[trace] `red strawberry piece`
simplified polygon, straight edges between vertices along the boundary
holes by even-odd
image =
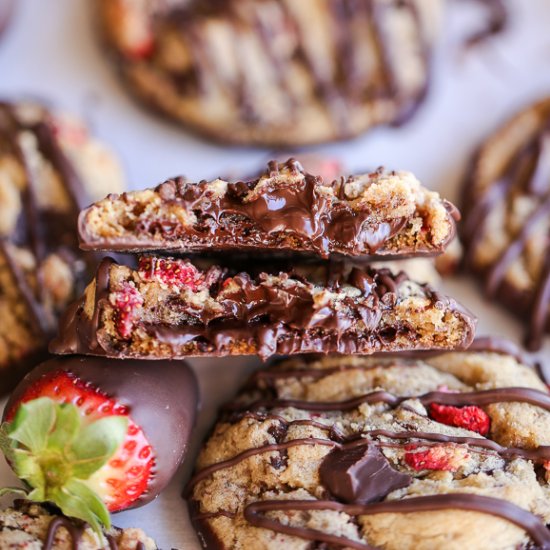
[[[143,280],[150,281],[154,280],[169,285],[174,285],[180,287],[186,287],[195,292],[203,280],[203,274],[196,267],[186,260],[182,260],[167,258],[141,257],[139,260],[139,273]]]
[[[121,338],[128,339],[130,338],[134,325],[136,310],[143,305],[143,299],[136,287],[127,282],[123,284],[121,289],[113,293],[112,298],[116,310],[115,319],[116,329]]]
[[[429,407],[429,413],[430,417],[438,422],[451,426],[467,429],[478,433],[485,436],[489,433],[490,427],[490,417],[484,410],[476,406],[457,407],[453,406],[431,403]]]
[[[197,403],[197,389],[195,377],[185,363],[166,361],[152,369],[150,362],[131,360],[119,361],[100,358],[74,356],[53,359],[37,367],[17,386],[5,409],[3,431],[9,443],[3,447],[12,469],[29,487],[28,499],[53,502],[67,515],[80,518],[97,528],[99,524],[110,525],[109,513],[141,505],[155,498],[171,479],[183,457],[193,422]]]
[[[154,50],[155,45],[154,40],[152,35],[145,35],[140,39],[142,40],[131,43],[127,43],[124,50],[126,55],[130,58],[135,60],[144,59],[150,57]]]
[[[416,450],[418,447],[417,443],[405,446],[406,452],[404,458],[407,465],[417,471],[424,470],[457,471],[460,466],[460,462],[467,456],[464,450],[460,448],[447,445],[441,445],[433,446],[423,450]]]

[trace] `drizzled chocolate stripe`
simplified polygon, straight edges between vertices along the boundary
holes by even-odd
[[[437,433],[408,431],[394,432],[379,429],[364,431],[362,435],[376,437],[383,437],[400,440],[425,440],[429,442],[463,444],[474,447],[478,447],[492,451],[507,459],[521,458],[541,462],[545,461],[550,459],[550,446],[542,446],[534,450],[504,447],[491,440],[480,438],[457,436],[449,436]],[[266,453],[282,451],[295,446],[306,445],[321,445],[344,449],[354,448],[360,446],[370,445],[385,446],[381,442],[365,438],[354,439],[343,443],[329,439],[312,438],[299,438],[282,443],[266,445],[244,451],[229,459],[212,464],[204,468],[195,474],[188,483],[186,493],[201,481],[219,471],[232,467],[249,458]],[[323,425],[306,420],[289,422],[282,420],[288,426],[297,424],[308,425],[331,431],[331,426]],[[274,416],[265,418],[279,419]]]
[[[190,491],[192,487],[215,472],[222,469],[229,468],[250,457],[266,452],[275,452],[288,449],[295,446],[306,445],[319,445],[331,447],[338,446],[338,443],[327,439],[313,438],[301,438],[278,444],[267,445],[259,448],[249,449],[238,454],[232,458],[206,467],[193,476],[189,482],[187,487],[186,492]]]
[[[269,529],[276,532],[296,536],[308,540],[340,545],[360,550],[375,550],[372,546],[346,537],[342,537],[308,528],[292,526],[267,517],[263,514],[274,512],[301,511],[315,511],[330,510],[354,516],[388,513],[408,513],[447,510],[455,510],[474,511],[499,517],[513,523],[528,533],[541,550],[548,550],[550,546],[550,532],[538,517],[516,505],[504,500],[473,494],[450,493],[448,494],[417,497],[364,505],[344,504],[332,501],[302,500],[268,500],[249,504],[244,511],[244,516],[249,523],[257,527]]]
[[[49,525],[43,547],[43,550],[52,550],[56,541],[56,537],[59,529],[63,528],[66,529],[71,540],[71,550],[79,550],[81,540],[85,530],[83,526],[75,524],[71,519],[63,516],[53,518]],[[119,547],[117,542],[113,536],[109,534],[105,534],[110,550],[118,550]],[[145,550],[145,546],[140,540],[136,545],[135,550]]]
[[[400,396],[384,391],[376,391],[347,400],[341,401],[313,402],[303,400],[283,399],[260,399],[249,405],[230,404],[225,407],[226,410],[235,411],[245,408],[253,411],[264,408],[294,408],[311,411],[345,411],[353,409],[365,403],[369,404],[382,402],[395,407],[408,400],[417,400],[426,405],[433,402],[446,405],[459,406],[473,405],[482,406],[505,402],[522,402],[531,404],[550,411],[550,395],[535,389],[520,387],[509,387],[471,392],[451,393],[438,391],[429,392],[419,396]]]

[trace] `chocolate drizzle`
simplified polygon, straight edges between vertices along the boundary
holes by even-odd
[[[376,391],[343,401],[317,402],[288,399],[260,399],[245,407],[253,411],[268,408],[285,408],[290,407],[302,410],[313,411],[347,411],[356,408],[362,404],[384,403],[392,407],[398,406],[407,400],[414,399],[425,405],[433,403],[455,406],[464,406],[469,405],[484,406],[496,403],[521,402],[528,403],[550,411],[550,394],[534,389],[522,387],[508,387],[495,389],[470,392],[452,393],[437,391],[429,392],[419,396],[398,396],[386,391]],[[227,410],[239,410],[242,406],[236,405],[229,405]]]
[[[264,177],[247,182],[227,183],[227,190],[218,196],[209,182],[191,183],[179,178],[162,183],[154,191],[161,201],[162,206],[159,215],[139,215],[139,204],[134,205],[135,219],[130,225],[121,217],[115,221],[123,227],[122,236],[105,238],[90,228],[89,219],[102,209],[102,202],[83,210],[79,218],[79,233],[82,248],[88,250],[154,251],[159,250],[186,252],[235,250],[281,251],[312,254],[324,258],[335,253],[352,256],[377,256],[418,254],[431,255],[442,252],[455,234],[455,222],[459,216],[455,208],[446,201],[441,201],[447,212],[448,234],[442,242],[434,243],[429,235],[418,239],[417,243],[400,246],[398,252],[392,239],[409,231],[410,218],[424,217],[423,212],[417,211],[410,217],[388,217],[384,219],[370,208],[362,209],[355,206],[351,198],[339,198],[345,185],[354,179],[323,182],[320,177],[306,173],[296,160],[291,159],[282,165],[272,160]],[[132,201],[132,194],[107,198],[124,210]],[[174,220],[175,209],[185,218],[195,217],[195,223],[184,224]],[[382,172],[378,171],[367,176],[373,183]]]
[[[197,485],[225,469],[235,467],[241,462],[266,453],[261,462],[271,463],[269,458],[296,446],[314,446],[327,447],[327,453],[320,459],[319,476],[324,487],[335,500],[262,500],[244,505],[244,517],[251,525],[321,543],[365,550],[373,548],[363,540],[351,539],[292,524],[297,515],[288,514],[288,520],[283,523],[269,513],[300,511],[309,512],[331,510],[355,516],[383,513],[409,513],[440,510],[457,510],[474,511],[499,517],[515,524],[527,532],[537,547],[550,549],[550,532],[537,516],[508,501],[471,493],[441,494],[420,497],[409,496],[375,502],[411,482],[411,476],[394,469],[381,450],[386,447],[407,449],[410,445],[415,447],[466,446],[469,452],[484,455],[496,454],[506,460],[521,459],[544,465],[550,457],[550,446],[540,446],[534,449],[506,447],[482,436],[459,436],[411,430],[367,429],[346,438],[336,429],[330,411],[350,411],[364,403],[384,403],[392,407],[401,406],[408,407],[408,400],[417,400],[426,406],[435,403],[457,406],[481,406],[510,402],[529,403],[550,412],[550,394],[525,387],[509,387],[457,393],[434,391],[418,396],[401,397],[386,391],[376,391],[347,400],[324,402],[271,398],[278,388],[273,382],[281,375],[281,379],[311,377],[317,379],[332,375],[339,367],[309,368],[307,359],[293,369],[295,361],[268,369],[265,376],[253,376],[245,390],[245,396],[266,396],[252,401],[240,400],[222,409],[221,423],[234,423],[249,418],[261,423],[275,423],[267,430],[277,441],[246,450],[230,458],[209,465],[195,473],[188,486],[188,494],[200,495],[201,489],[195,490]],[[207,521],[222,516],[233,518],[240,514],[223,510],[201,513],[192,500],[192,516],[197,528],[211,543],[208,548],[221,547]],[[514,350],[506,341],[484,338],[475,343],[472,351],[463,353],[499,353],[507,355],[507,349]],[[309,426],[326,432],[326,438],[315,435],[286,440],[291,426]],[[284,419],[279,410],[294,408],[312,412],[312,418]],[[398,364],[402,366],[417,365],[418,361],[401,359],[398,363],[384,362],[383,367]],[[318,412],[329,412],[326,423],[317,421]],[[361,367],[344,363],[340,370]],[[363,368],[370,368],[376,363],[370,360]],[[297,416],[290,411],[290,418]]]
[[[57,516],[49,523],[45,541],[44,540],[43,550],[53,550],[58,531],[62,528],[66,529],[70,538],[72,550],[79,550],[80,546],[80,542],[84,533],[86,525],[77,520],[72,519],[64,516]],[[118,550],[119,547],[115,537],[109,534],[104,534],[106,540],[109,546],[109,550]],[[140,540],[136,545],[135,550],[145,550],[145,546]]]
[[[538,273],[532,275],[532,286],[521,289],[509,276],[515,263],[521,261],[532,263],[532,259],[527,259],[529,243],[550,213],[550,127],[548,121],[548,106],[544,102],[531,108],[536,119],[529,136],[511,153],[511,157],[493,181],[485,182],[483,189],[477,178],[483,177],[483,159],[494,152],[490,144],[479,152],[474,164],[473,176],[466,182],[465,220],[462,230],[462,235],[467,246],[465,267],[485,277],[485,289],[489,297],[498,296],[512,311],[525,317],[529,322],[529,330],[526,340],[529,350],[539,349],[549,322],[548,313],[550,309],[550,239],[546,235],[543,257]],[[504,223],[516,211],[514,204],[524,198],[532,202],[535,208],[517,230],[508,236],[509,242],[503,252],[489,265],[482,265],[478,253],[485,240],[488,231],[496,231],[488,222],[491,212],[503,205]],[[522,113],[502,131],[510,133],[514,124],[522,125],[521,117],[527,117],[526,113]]]
[[[45,542],[44,543],[44,550],[52,550],[57,532],[61,528],[66,529],[71,539],[72,550],[78,550],[80,540],[84,530],[81,526],[74,525],[76,524],[68,518],[61,516],[53,519],[49,524]]]
[[[399,286],[408,280],[404,274],[393,275],[387,270],[364,269],[361,273],[356,269],[348,275],[342,271],[326,290],[334,290],[351,283],[361,284],[363,296],[341,295],[337,303],[319,304],[315,297],[316,286],[307,278],[324,267],[313,266],[313,272],[279,273],[281,284],[272,284],[267,273],[260,271],[257,276],[239,272],[227,280],[231,283],[218,298],[216,291],[210,291],[217,300],[217,309],[207,310],[182,304],[194,322],[165,324],[160,320],[153,322],[140,322],[140,327],[147,337],[168,346],[170,356],[231,354],[233,346],[237,346],[240,353],[258,353],[263,359],[275,353],[289,354],[311,352],[371,353],[380,350],[408,348],[420,349],[427,344],[412,322],[384,324],[385,315],[397,304]],[[124,341],[118,340],[103,329],[107,318],[114,315],[109,297],[111,291],[108,273],[117,266],[110,260],[105,260],[99,268],[95,282],[95,302],[91,319],[85,309],[85,296],[71,307],[62,320],[59,335],[51,344],[50,350],[55,353],[87,353],[117,357],[133,356],[132,348]],[[456,302],[438,294],[427,286],[421,286],[427,299],[433,302],[433,307],[446,309],[463,322],[463,341],[455,345],[466,347],[473,337],[473,319]],[[142,349],[140,356],[148,356]]]
[[[408,513],[443,510],[457,510],[474,511],[497,516],[517,525],[528,533],[541,550],[548,550],[550,546],[550,532],[537,516],[516,505],[504,500],[473,494],[451,493],[447,494],[416,497],[370,504],[344,504],[332,501],[312,500],[269,500],[250,503],[244,510],[244,516],[249,523],[255,526],[272,530],[276,532],[297,536],[306,540],[319,541],[329,544],[335,544],[360,550],[375,550],[372,546],[358,541],[308,528],[295,527],[290,524],[285,524],[264,515],[270,512],[332,510],[354,516],[368,515],[384,513]]]

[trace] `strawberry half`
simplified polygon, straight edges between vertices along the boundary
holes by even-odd
[[[1,444],[12,470],[27,484],[29,500],[54,502],[66,515],[81,518],[98,530],[100,523],[110,526],[109,513],[141,505],[155,498],[171,479],[183,457],[194,418],[197,402],[197,385],[192,371],[182,362],[165,362],[153,365],[147,361],[116,361],[99,358],[70,357],[50,360],[36,368],[17,387],[5,409]]]

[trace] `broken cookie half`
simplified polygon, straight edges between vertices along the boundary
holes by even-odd
[[[325,182],[321,176],[307,173],[296,160],[291,159],[284,163],[270,162],[267,171],[258,178],[247,181],[228,182],[221,179],[192,183],[180,178],[171,179],[155,188],[109,196],[81,212],[79,223],[80,240],[82,249],[136,252],[194,253],[220,251],[298,253],[324,258],[335,255],[369,258],[403,257],[413,255],[435,255],[443,252],[455,234],[455,224],[460,215],[454,206],[423,186],[410,172],[378,171]]]
[[[473,339],[475,318],[455,301],[438,293],[429,286],[415,283],[403,273],[395,274],[386,269],[360,268],[342,264],[302,264],[298,266],[252,266],[239,269],[184,259],[140,257],[137,269],[120,265],[109,259],[104,260],[84,296],[70,308],[61,324],[58,338],[50,346],[51,352],[60,354],[81,353],[123,358],[136,357],[148,359],[259,354],[264,359],[271,355],[319,352],[370,354],[376,352],[427,349],[465,349]]]

